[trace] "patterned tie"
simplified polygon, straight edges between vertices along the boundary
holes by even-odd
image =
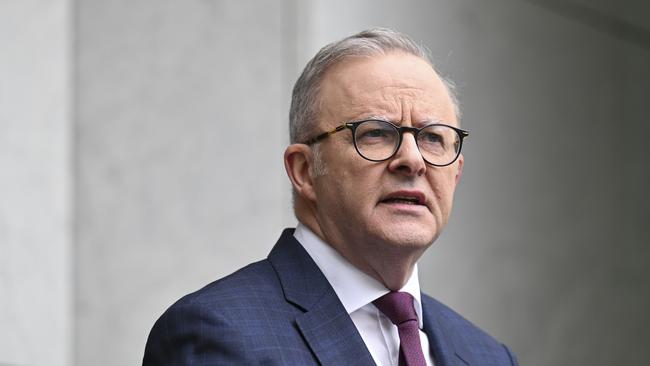
[[[373,301],[373,304],[397,326],[400,340],[399,366],[426,366],[426,362],[422,350],[419,333],[418,320],[413,303],[413,298],[410,294],[403,292],[391,292]]]

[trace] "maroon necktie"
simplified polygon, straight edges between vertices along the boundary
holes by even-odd
[[[409,294],[405,292],[391,292],[373,301],[373,304],[397,326],[400,340],[399,366],[426,366],[426,362],[422,350],[420,339],[418,321],[413,302],[413,297]]]

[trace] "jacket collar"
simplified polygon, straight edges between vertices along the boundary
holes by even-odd
[[[373,360],[353,322],[323,274],[301,245],[293,238],[293,229],[286,229],[270,253],[268,258],[277,274],[286,299],[304,312],[296,317],[296,323],[306,342],[322,365],[375,365]]]

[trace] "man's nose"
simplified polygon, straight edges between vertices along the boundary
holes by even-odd
[[[391,160],[389,164],[389,170],[411,176],[418,176],[423,175],[426,170],[426,165],[417,145],[415,137],[412,132],[407,132],[403,134],[401,145],[395,155]]]

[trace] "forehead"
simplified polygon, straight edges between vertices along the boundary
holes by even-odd
[[[371,57],[357,57],[346,59],[333,66],[326,74],[321,85],[320,99],[321,121],[329,125],[356,119],[381,116],[396,122],[415,124],[424,121],[436,120],[451,123],[457,123],[452,102],[445,85],[426,60],[413,55],[402,53],[391,53],[386,55]]]

